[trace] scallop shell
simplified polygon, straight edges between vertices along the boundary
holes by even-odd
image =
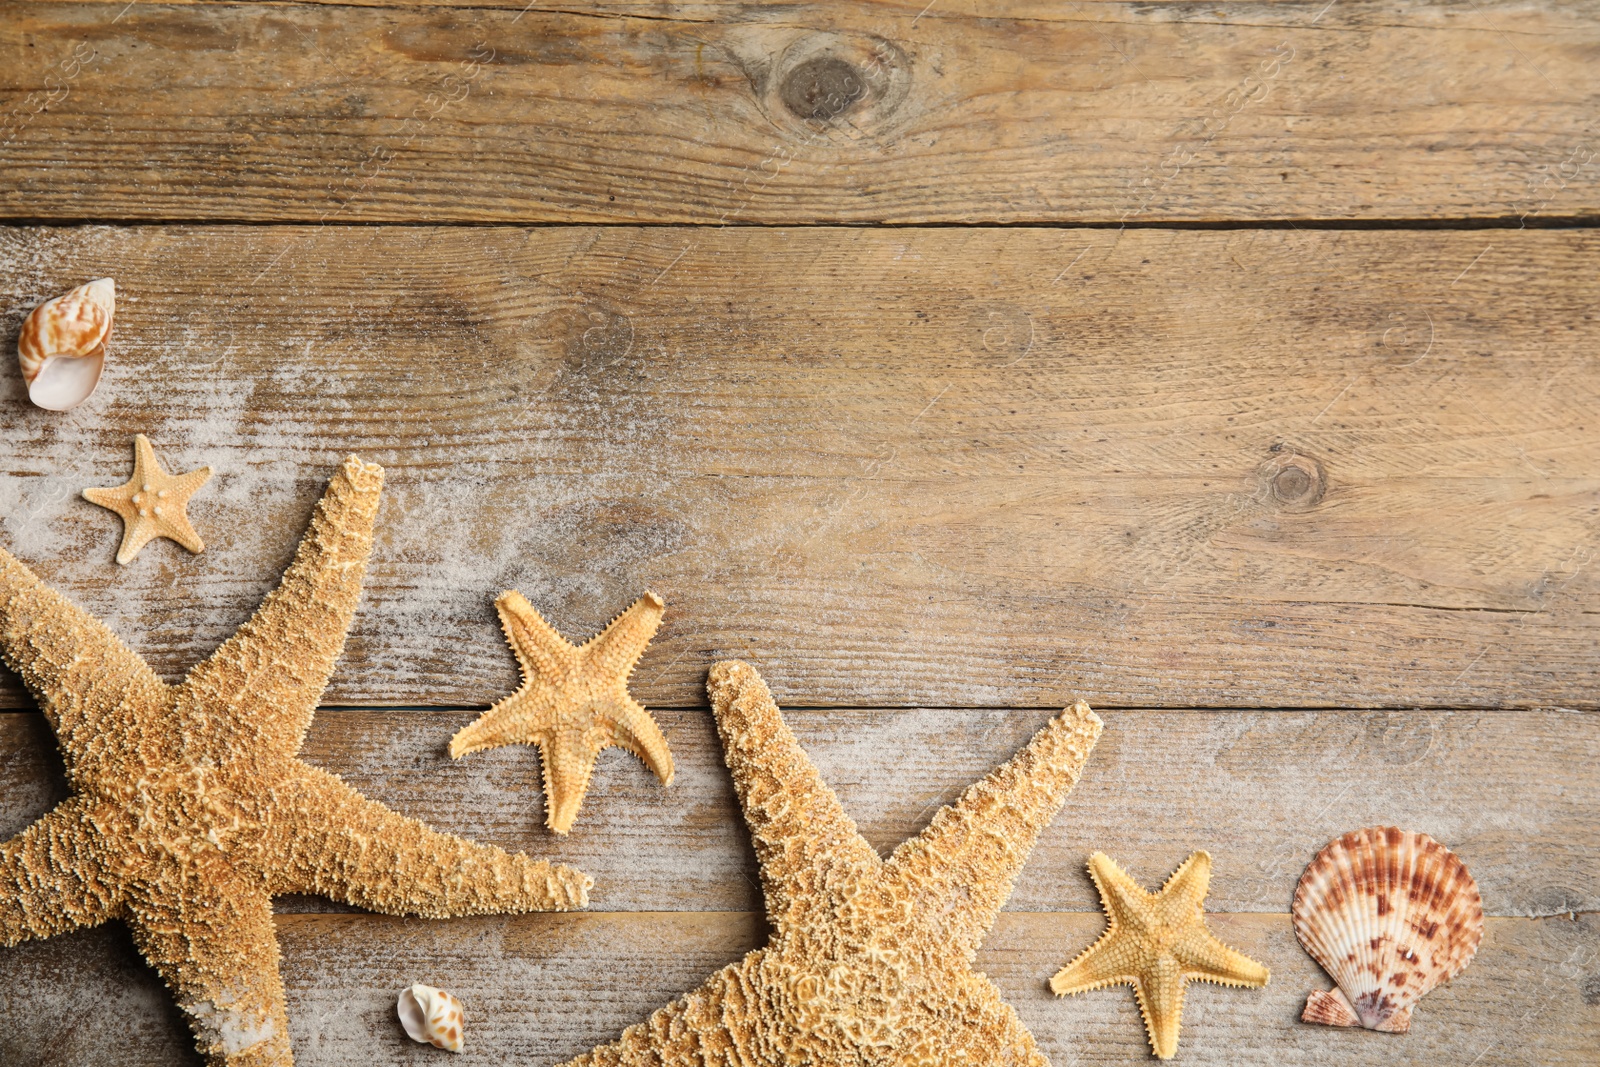
[[[18,339],[18,362],[32,402],[42,408],[61,411],[71,409],[86,400],[98,386],[104,366],[105,343],[111,331],[115,302],[114,280],[102,277],[42,303],[31,312],[22,325]]]
[[[442,990],[418,983],[400,992],[397,1008],[402,1027],[413,1040],[453,1052],[462,1052],[464,1043],[464,1018],[460,1002],[452,995]]]
[[[1427,992],[1461,972],[1473,958],[1484,932],[1480,890],[1459,857],[1427,835],[1391,827],[1375,827],[1349,833],[1327,845],[1307,868],[1298,885],[1292,908],[1295,930],[1301,943],[1338,985],[1336,990],[1311,992],[1302,1016],[1303,1021],[1400,1033],[1408,1031],[1413,1007]]]

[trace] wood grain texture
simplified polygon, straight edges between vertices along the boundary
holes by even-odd
[[[760,917],[749,913],[660,913],[623,915],[590,914],[428,922],[360,916],[283,915],[277,919],[296,1062],[301,1067],[436,1063],[437,1052],[408,1042],[393,1016],[397,990],[417,980],[447,988],[465,1002],[467,1053],[480,1062],[535,1065],[557,1062],[609,1039],[765,940]],[[1287,915],[1220,915],[1211,922],[1219,937],[1269,965],[1272,982],[1260,992],[1190,984],[1179,1056],[1188,1064],[1266,1063],[1331,1067],[1480,1062],[1525,1067],[1590,1064],[1600,1032],[1594,989],[1600,981],[1600,923],[1593,914],[1571,919],[1490,919],[1477,960],[1454,982],[1430,994],[1418,1007],[1412,1032],[1402,1037],[1313,1027],[1296,1021],[1307,990],[1331,985],[1296,942]],[[115,925],[0,952],[11,989],[26,993],[28,1006],[0,1034],[0,1057],[16,1062],[136,1067],[195,1064],[183,1026],[152,973],[143,971],[125,931]],[[994,979],[1054,1064],[1142,1062],[1149,1057],[1131,991],[1125,987],[1058,1000],[1047,991],[1046,979],[1104,929],[1098,914],[1004,913],[979,954],[977,967]]]
[[[118,276],[122,291],[106,383],[88,404],[63,416],[26,407],[16,373],[0,497],[5,543],[175,679],[241,624],[277,579],[331,470],[351,450],[389,469],[367,592],[326,702],[484,706],[515,688],[514,664],[495,623],[493,596],[516,586],[570,637],[590,635],[648,587],[666,598],[666,622],[635,677],[646,705],[700,707],[708,664],[731,655],[755,656],[784,705],[1060,707],[1078,694],[1096,706],[1595,706],[1600,684],[1600,569],[1589,566],[1600,529],[1600,317],[1599,235],[1589,231],[1482,233],[859,230],[164,228],[0,231],[0,326],[11,329],[37,300],[100,273]],[[169,467],[218,471],[188,512],[209,545],[199,557],[159,541],[127,569],[113,565],[117,520],[77,497],[83,487],[124,481],[133,433],[146,432]]]
[[[1375,0],[1256,2],[1220,8],[1183,2],[954,6],[890,3],[542,6],[460,0],[462,6],[118,3],[10,3],[0,34],[0,212],[14,219],[783,223],[1155,222],[1255,219],[1532,219],[1600,216],[1599,30],[1588,4],[1499,0],[1408,9]]]
[[[1081,781],[1039,843],[1009,905],[1014,911],[1094,910],[1098,901],[1083,871],[1090,851],[1102,850],[1155,885],[1195,849],[1207,848],[1217,861],[1209,908],[1221,912],[1286,911],[1305,865],[1327,841],[1362,825],[1393,824],[1429,832],[1461,855],[1479,883],[1490,915],[1545,916],[1600,910],[1594,875],[1600,844],[1594,816],[1600,811],[1600,715],[1556,712],[1165,712],[1140,710],[1103,713],[1108,726]],[[534,750],[518,747],[449,760],[445,743],[474,715],[448,712],[320,712],[304,755],[375,799],[439,828],[575,865],[596,879],[590,906],[598,911],[759,909],[756,864],[707,710],[656,712],[674,752],[678,775],[666,789],[620,749],[604,754],[572,836],[562,839],[544,830],[539,764]],[[885,854],[923,828],[936,810],[1019,749],[1048,716],[1042,712],[916,709],[803,711],[788,716],[797,734],[870,842]],[[0,840],[21,830],[65,795],[46,726],[36,714],[0,714]],[[319,898],[280,899],[279,910],[340,910]]]

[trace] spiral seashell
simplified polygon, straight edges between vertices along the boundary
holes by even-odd
[[[453,1052],[462,1052],[464,1045],[464,1016],[460,1002],[452,995],[442,990],[418,983],[402,991],[397,1004],[398,1015],[405,1031],[413,1040]]]
[[[1477,885],[1458,856],[1427,835],[1388,827],[1375,827],[1349,833],[1327,845],[1307,868],[1298,885],[1292,908],[1295,931],[1301,943],[1338,985],[1335,990],[1310,993],[1301,1020],[1325,1025],[1356,1026],[1392,1033],[1408,1032],[1413,1007],[1430,990],[1460,973],[1473,958],[1484,932],[1482,901]]]
[[[49,410],[66,411],[83,402],[95,391],[103,371],[106,341],[111,331],[115,301],[114,280],[102,277],[38,305],[24,321],[18,337],[18,361],[33,404]]]

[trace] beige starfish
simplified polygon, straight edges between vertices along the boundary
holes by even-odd
[[[0,848],[0,944],[9,945],[120,919],[177,997],[210,1064],[231,1067],[288,1067],[292,1061],[270,898],[283,893],[316,893],[385,913],[436,917],[569,908],[585,904],[589,880],[579,872],[440,833],[362,796],[333,775],[296,759],[359,599],[382,479],[381,469],[351,457],[334,477],[283,580],[248,622],[176,687],[163,682],[107,628],[50,588],[8,553],[0,549],[0,653],[33,692],[58,739],[73,795]]]
[[[1264,987],[1269,979],[1269,969],[1216,940],[1205,923],[1202,904],[1209,887],[1211,856],[1198,850],[1181,865],[1157,894],[1148,893],[1102,852],[1093,853],[1088,867],[1109,918],[1106,934],[1051,979],[1050,987],[1058,996],[1118,984],[1132,983],[1155,1056],[1169,1060],[1177,1051],[1186,981],[1194,979],[1232,986]]]
[[[577,1058],[568,1067],[704,1067],[709,1064],[922,1065],[1046,1067],[1032,1037],[989,979],[971,968],[978,946],[1001,908],[1039,833],[1057,811],[1099,736],[1101,722],[1084,703],[1074,704],[1041,730],[1022,751],[935,815],[930,825],[885,861],[860,834],[795,738],[753,667],[726,661],[713,667],[708,686],[726,759],[755,844],[772,934],[768,944],[711,976],[700,988],[625,1031],[618,1041]]]
[[[548,827],[559,835],[568,833],[581,805],[599,753],[608,746],[619,746],[639,757],[667,786],[675,771],[666,740],[650,715],[628,692],[627,681],[659,625],[665,604],[649,591],[580,648],[567,642],[517,590],[504,592],[496,602],[503,629],[519,663],[524,680],[521,687],[455,735],[448,748],[452,757],[515,743],[537,745],[543,762]]]
[[[135,439],[135,468],[132,478],[122,486],[111,488],[85,488],[82,495],[88,500],[117,513],[124,522],[123,538],[115,560],[122,565],[129,563],[150,540],[159,537],[172,539],[194,554],[203,551],[203,541],[187,519],[186,508],[191,496],[210,479],[213,470],[208,466],[178,476],[168,475],[161,467],[146,436],[140,433]]]

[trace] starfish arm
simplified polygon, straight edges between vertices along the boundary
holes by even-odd
[[[449,744],[449,753],[453,759],[457,759],[474,752],[520,743],[534,743],[550,726],[550,719],[539,710],[523,691],[519,692],[497,703],[454,735]]]
[[[1133,953],[1120,950],[1119,930],[1113,925],[1100,939],[1052,977],[1049,984],[1052,992],[1059,996],[1089,991],[1112,985],[1136,982],[1139,975],[1129,966],[1133,959]]]
[[[1161,956],[1148,974],[1135,983],[1135,992],[1154,1054],[1163,1060],[1172,1058],[1177,1053],[1185,988],[1185,980],[1177,961],[1169,956]]]
[[[382,469],[351,456],[331,481],[278,588],[271,592],[253,616],[207,660],[193,668],[182,687],[193,700],[253,731],[268,747],[286,755],[298,750],[339,654],[360,596],[363,573],[372,545],[372,530],[382,483]]]
[[[572,732],[557,731],[534,736],[541,757],[547,814],[546,824],[555,833],[564,835],[570,832],[587,790],[600,749],[591,738],[584,736],[574,737]]]
[[[125,565],[132,561],[147,543],[159,534],[154,523],[139,517],[137,508],[132,505],[124,488],[87,488],[82,491],[83,497],[90,502],[115,512],[123,522],[123,533],[116,556],[116,562],[120,565]]]
[[[198,553],[204,550],[203,540],[193,527],[186,513],[186,508],[189,498],[212,477],[212,468],[206,466],[177,477],[171,491],[173,503],[166,506],[163,521],[162,535],[170,538],[192,553]]]
[[[552,831],[563,835],[569,832],[581,805],[600,749],[606,743],[604,738],[590,738],[577,731],[560,729],[547,709],[542,709],[524,693],[520,692],[491,708],[451,738],[449,754],[458,759],[470,753],[519,743],[536,745],[540,753],[546,804],[546,824]]]
[[[65,801],[21,833],[0,846],[0,945],[11,946],[23,941],[95,926],[119,914],[122,902],[121,886],[106,880],[104,842],[94,828],[87,806],[75,796]]]
[[[664,785],[670,785],[674,775],[674,764],[667,742],[658,725],[645,709],[630,697],[624,697],[611,721],[614,743],[639,758],[658,778]]]
[[[178,516],[166,522],[161,534],[176,542],[191,553],[201,553],[204,549],[203,541],[186,516]]]
[[[1190,909],[1199,914],[1208,891],[1212,868],[1212,858],[1208,852],[1201,850],[1190,855],[1184,862],[1168,879],[1162,889],[1160,896],[1169,905],[1184,911]]]
[[[969,971],[953,983],[946,996],[948,1000],[942,1007],[953,1016],[970,1020],[970,1024],[957,1029],[945,1038],[948,1043],[936,1061],[926,1057],[909,1061],[914,1063],[969,1064],[1005,1064],[1014,1067],[1050,1067],[1050,1062],[1039,1050],[1032,1034],[989,977],[979,972]]]
[[[116,512],[121,515],[127,502],[123,491],[113,487],[90,487],[82,490],[82,496],[87,500],[99,506]]]
[[[1102,728],[1101,720],[1081,701],[1057,715],[1019,754],[968,789],[957,803],[941,810],[921,834],[898,847],[888,866],[897,884],[911,891],[925,919],[940,926],[940,935],[971,959],[1005,902],[1040,832],[1054,816],[1078,778]]]
[[[1224,985],[1260,988],[1268,984],[1270,973],[1267,967],[1224,944],[1202,925],[1197,925],[1192,932],[1174,947],[1174,951],[1187,977]]]
[[[624,694],[605,709],[596,726],[587,731],[561,729],[550,714],[531,707],[527,695],[519,693],[496,705],[451,738],[449,750],[452,758],[516,743],[532,743],[539,748],[543,769],[548,827],[560,835],[569,832],[583,801],[600,750],[614,743],[639,757],[665,784],[673,777],[673,763],[664,737],[646,711]]]
[[[586,642],[581,651],[588,660],[596,665],[602,675],[627,679],[658,628],[664,613],[664,602],[652,592],[647,592],[608,625],[602,632]]]
[[[93,737],[113,713],[132,704],[157,705],[170,701],[171,691],[138,655],[127,648],[107,627],[48,586],[9,553],[0,548],[0,656],[22,679],[57,735],[69,774],[94,741]]]
[[[768,1005],[768,990],[761,975],[764,950],[758,949],[709,976],[697,989],[653,1012],[645,1021],[628,1026],[616,1041],[597,1047],[559,1067],[708,1067],[712,1065],[756,1065],[768,1062],[774,1048],[793,1033],[776,1033],[762,1009]]]
[[[1158,920],[1154,910],[1159,903],[1158,898],[1148,893],[1129,876],[1104,852],[1091,853],[1088,869],[1107,915],[1147,927]]]
[[[189,498],[209,481],[213,474],[213,469],[208,465],[180,475],[174,476],[172,488],[178,499],[186,503]]]
[[[510,589],[497,598],[496,607],[507,639],[518,661],[524,678],[528,680],[539,678],[552,682],[565,677],[576,663],[580,652],[554,629],[520,592]]]
[[[268,894],[228,866],[219,852],[202,852],[187,866],[169,862],[156,870],[150,880],[130,895],[126,917],[136,945],[167,984],[187,1018],[208,1067],[293,1067],[283,988],[278,968],[280,958]]]
[[[158,537],[161,531],[154,524],[146,521],[125,519],[124,533],[115,558],[118,565],[128,565],[148,543]]]
[[[135,435],[135,468],[131,484],[147,483],[152,473],[161,473],[161,469],[153,448],[147,436],[141,433]]]
[[[882,867],[877,853],[859,834],[856,827],[784,721],[768,689],[753,667],[738,661],[717,662],[709,674],[708,689],[731,776],[749,827],[761,870],[769,921],[780,929],[807,917],[801,910],[808,900],[813,908],[830,909],[861,877]]]
[[[332,774],[301,764],[297,773],[274,788],[272,817],[260,844],[261,865],[274,893],[295,892],[321,895],[387,914],[438,917],[567,910],[586,906],[591,879],[579,871],[438,832],[359,794]]]

